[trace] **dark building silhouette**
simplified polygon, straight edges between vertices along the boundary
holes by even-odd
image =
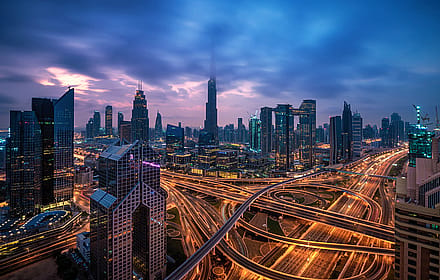
[[[272,126],[272,110],[274,109],[267,107],[262,107],[260,112],[261,128],[261,145],[262,155],[266,155],[272,152],[272,141],[273,137],[272,132],[273,127]]]
[[[384,147],[391,147],[392,145],[391,139],[390,136],[390,123],[388,118],[383,118],[381,122],[380,136],[381,138],[381,146]]]
[[[278,104],[274,110],[275,114],[275,141],[274,141],[276,157],[276,164],[279,170],[283,170],[287,171],[291,169],[293,154],[294,132],[294,116],[292,111],[293,109],[290,104]]]
[[[93,118],[90,118],[87,123],[86,126],[86,138],[94,138],[94,129]]]
[[[32,109],[35,113],[41,129],[41,143],[42,153],[41,174],[42,186],[41,184],[42,199],[41,203],[44,205],[54,202],[54,160],[55,149],[54,146],[54,111],[53,100],[46,98],[32,98]]]
[[[342,157],[342,123],[341,116],[335,116],[330,118],[329,134],[330,150],[330,155],[329,164],[335,164],[339,163]]]
[[[147,101],[145,97],[144,93],[141,89],[137,89],[133,103],[132,116],[131,123],[132,141],[139,140],[149,140],[149,122],[147,105]]]
[[[133,279],[133,272],[144,279],[164,279],[166,271],[166,191],[160,187],[160,168],[158,155],[147,145],[147,141],[136,141],[132,144],[121,144],[122,140],[116,145],[111,146],[101,154],[98,161],[99,179],[99,189],[92,194],[90,208],[90,246],[91,274],[95,280],[112,279]]]
[[[314,151],[316,143],[316,100],[304,100],[301,104],[299,108],[300,112],[299,118],[300,136],[300,142],[301,162],[307,167],[312,167],[314,163]]]
[[[10,136],[7,140],[6,147],[6,182],[10,198],[10,215],[15,216],[32,215],[38,212],[42,199],[41,187],[42,183],[41,173],[42,167],[41,129],[34,111],[10,111]]]
[[[391,119],[389,131],[389,135],[390,145],[391,147],[395,147],[397,146],[399,142],[404,140],[404,123],[401,118],[401,116],[397,113],[392,113],[391,115]]]
[[[216,86],[216,80],[215,76],[211,76],[210,80],[208,82],[208,101],[206,104],[206,117],[204,125],[204,129],[209,133],[208,135],[214,138],[213,139],[213,140],[209,142],[214,142],[217,146],[218,142],[218,136],[217,113],[216,98],[217,93]]]
[[[24,170],[19,176],[26,176],[21,178],[24,186],[31,180],[37,181],[35,189],[38,189],[38,195],[35,191],[34,196],[35,205],[39,207],[54,202],[61,202],[70,201],[73,196],[74,172],[73,149],[74,96],[74,89],[70,88],[60,99],[33,98],[32,103],[33,112],[19,112],[11,111],[11,137],[8,145],[10,154],[9,155],[10,163],[8,168],[16,169],[20,168],[20,164],[12,162],[21,158],[26,159],[22,162]],[[10,170],[6,172],[17,180],[16,170]],[[28,160],[27,157],[35,157],[35,160]],[[11,188],[11,196],[14,191],[14,188]],[[31,170],[36,174],[31,176]],[[25,208],[30,211],[30,207]]]
[[[110,106],[106,106],[105,111],[105,135],[109,136],[113,134],[112,122],[113,122],[112,106],[108,105]]]
[[[101,120],[100,113],[99,111],[95,111],[93,116],[94,132],[94,137],[97,137],[101,135]]]
[[[168,124],[167,126],[166,135],[166,150],[167,154],[169,154],[177,152],[183,152],[184,150],[184,129],[180,127]]]
[[[155,124],[155,139],[159,139],[163,138],[163,134],[162,119],[161,115],[158,110],[157,113]]]
[[[342,156],[345,161],[351,161],[353,157],[352,143],[353,139],[352,130],[352,114],[350,106],[347,102],[344,101],[344,107],[342,117]]]
[[[353,139],[352,143],[353,143],[352,147],[353,151],[352,153],[354,159],[358,159],[361,157],[362,151],[363,132],[362,128],[363,124],[363,120],[360,114],[361,113],[354,113],[352,119],[352,135]]]

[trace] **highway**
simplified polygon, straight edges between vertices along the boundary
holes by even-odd
[[[270,190],[277,187],[290,182],[296,181],[300,179],[318,175],[323,172],[313,173],[313,174],[302,177],[290,179],[282,182],[267,186],[254,194],[242,203],[242,204],[234,213],[216,233],[198,250],[180,266],[167,277],[164,279],[170,280],[174,280],[181,279],[195,267],[227,234],[238,220],[243,214],[250,206],[253,202]]]

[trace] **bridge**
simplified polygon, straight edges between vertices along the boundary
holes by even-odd
[[[268,192],[268,191],[284,184],[293,182],[302,179],[318,175],[325,172],[321,171],[320,172],[314,173],[300,177],[291,179],[285,181],[270,185],[260,190],[254,194],[241,204],[240,206],[234,213],[216,233],[206,242],[191,256],[182,264],[167,277],[166,276],[165,280],[180,280],[187,274],[210,252],[226,235],[249,207],[254,202],[261,196]]]

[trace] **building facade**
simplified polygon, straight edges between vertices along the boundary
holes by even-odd
[[[113,130],[112,126],[113,118],[112,110],[112,106],[108,105],[110,106],[106,106],[105,111],[105,135],[109,136],[113,135]]]
[[[329,165],[337,164],[339,163],[342,157],[342,121],[340,116],[335,116],[330,118],[330,125],[329,127],[330,131],[329,135],[330,145]]]
[[[216,80],[215,76],[211,76],[210,80],[208,82],[208,101],[206,104],[206,117],[204,125],[204,129],[213,137],[213,140],[214,144],[218,145],[218,133],[217,114],[218,116],[217,109],[217,105],[216,107],[217,99]]]
[[[353,159],[355,160],[360,158],[362,153],[363,132],[363,121],[361,116],[360,113],[354,113],[352,119],[352,125],[353,145]]]
[[[266,155],[272,152],[273,127],[272,122],[272,108],[266,107],[262,107],[260,111],[261,129],[261,145],[262,155]]]
[[[9,191],[10,201],[10,214],[15,217],[29,215],[33,215],[37,213],[42,200],[41,188],[42,184],[42,162],[41,129],[37,117],[33,111],[10,111],[10,136],[7,140],[6,147],[6,183]]]
[[[160,168],[158,156],[146,143],[137,140],[132,144],[121,145],[121,143],[110,147],[100,155],[98,166],[100,177],[99,183],[100,187],[91,197],[90,235],[91,259],[91,271],[95,280],[108,279],[132,279],[133,272],[144,279],[164,279],[166,270],[166,227],[165,222],[167,192],[160,187]]]
[[[145,140],[149,141],[149,121],[147,105],[147,101],[144,93],[141,89],[137,89],[135,95],[133,102],[132,116],[131,123],[131,134],[132,132],[131,141],[139,140],[141,141]]]
[[[255,115],[249,119],[249,145],[250,151],[257,153],[261,153],[261,122],[259,118]]]

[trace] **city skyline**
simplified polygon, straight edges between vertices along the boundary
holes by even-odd
[[[203,127],[204,112],[207,95],[206,83],[210,70],[210,53],[215,49],[219,115],[217,120],[220,126],[236,122],[238,117],[247,118],[258,108],[280,104],[297,104],[304,99],[317,99],[317,124],[328,123],[330,116],[339,115],[344,100],[352,105],[353,112],[361,112],[365,123],[379,124],[382,118],[396,111],[406,121],[414,122],[412,104],[418,104],[433,118],[439,84],[438,53],[439,41],[434,36],[440,28],[435,12],[437,3],[415,4],[370,2],[364,5],[343,3],[317,3],[312,6],[301,3],[256,3],[247,1],[235,3],[196,2],[189,5],[184,1],[176,5],[137,3],[132,5],[108,3],[104,10],[100,5],[87,3],[56,6],[52,3],[2,3],[1,57],[3,62],[0,71],[0,128],[8,128],[10,109],[28,110],[32,96],[57,97],[69,85],[74,86],[77,93],[75,103],[78,113],[75,120],[75,127],[84,127],[89,116],[97,109],[102,113],[107,105],[113,106],[115,112],[121,111],[129,120],[133,93],[138,79],[143,81],[150,112],[161,110],[165,124],[182,122],[184,126]],[[207,16],[197,12],[214,9],[220,12]],[[63,12],[64,21],[50,15]]]

